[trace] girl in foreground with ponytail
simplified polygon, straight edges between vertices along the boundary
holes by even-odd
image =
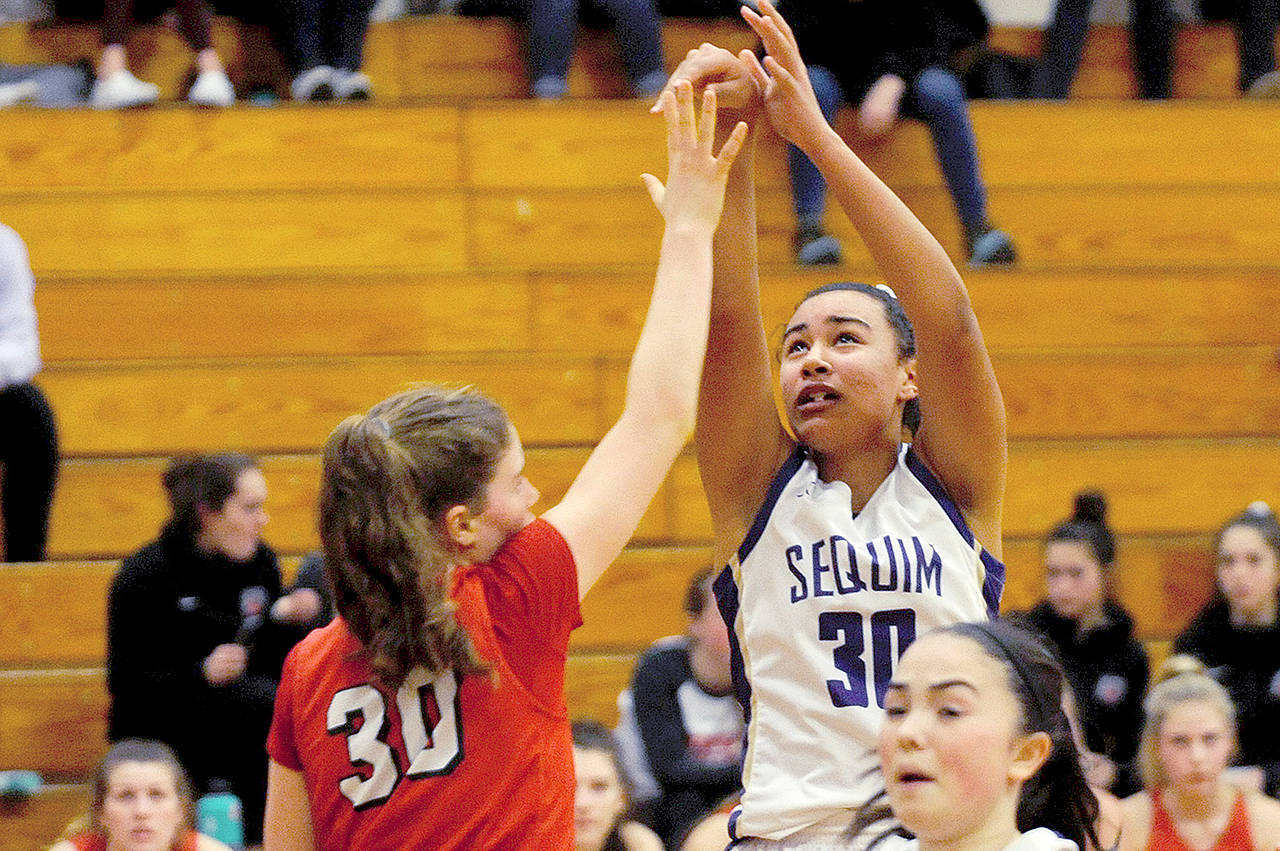
[[[562,501],[538,519],[531,512],[539,494],[524,476],[521,441],[501,408],[475,391],[428,388],[401,393],[338,425],[325,448],[320,501],[320,533],[339,618],[301,643],[286,663],[271,733],[266,849],[573,849],[575,768],[563,684],[569,634],[579,623],[579,600],[625,545],[692,430],[709,316],[712,236],[719,220],[728,170],[746,134],[740,124],[716,157],[714,151],[715,95],[704,96],[701,122],[696,119],[689,83],[663,95],[670,163],[667,185],[646,174],[645,182],[666,223],[651,305],[632,360],[623,413],[591,455]]]
[[[923,851],[1065,851],[1098,846],[1094,827],[1099,805],[1084,776],[1063,705],[1063,675],[1050,650],[1034,635],[1005,621],[951,625],[928,633],[910,646],[900,660],[885,696],[886,718],[879,739],[880,763],[887,789],[887,803],[902,827],[883,832],[871,845],[886,848],[917,847]],[[890,815],[885,807],[863,809],[850,833],[862,833]]]

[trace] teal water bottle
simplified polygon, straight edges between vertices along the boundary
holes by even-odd
[[[197,800],[197,832],[218,840],[238,851],[244,848],[244,836],[242,808],[240,798],[230,791],[226,783],[215,780],[210,783],[210,792]]]

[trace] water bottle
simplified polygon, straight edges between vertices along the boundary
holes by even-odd
[[[224,781],[213,780],[210,784],[210,792],[198,799],[196,806],[198,832],[220,841],[238,851],[242,851],[244,844],[243,816],[241,802]]]

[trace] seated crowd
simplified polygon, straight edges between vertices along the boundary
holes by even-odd
[[[443,733],[463,705],[489,707],[493,729],[535,717],[554,738],[570,631],[580,622],[578,602],[623,547],[692,429],[696,379],[686,367],[704,356],[692,342],[709,324],[712,239],[728,177],[746,134],[740,124],[714,154],[716,94],[707,95],[710,117],[695,122],[689,83],[662,92],[672,169],[666,185],[646,174],[646,184],[667,225],[651,313],[636,349],[625,409],[561,504],[537,520],[518,432],[497,405],[469,391],[408,390],[341,424],[326,449],[321,518],[326,559],[310,556],[289,589],[265,540],[267,485],[254,458],[232,453],[175,459],[163,475],[171,515],[154,541],[122,561],[108,598],[107,673],[111,746],[93,778],[91,807],[53,849],[226,849],[197,830],[195,799],[230,791],[242,805],[244,843],[309,848],[317,789],[324,786],[351,837],[368,828],[351,815],[385,803],[402,780],[427,783],[457,766],[462,729],[446,754]],[[1119,848],[1272,849],[1280,845],[1280,622],[1280,525],[1270,507],[1257,502],[1223,524],[1214,541],[1215,593],[1172,645],[1176,653],[1152,684],[1148,656],[1110,582],[1121,561],[1101,494],[1083,493],[1072,516],[1050,531],[1042,549],[1047,598],[1030,611],[1002,619],[893,634],[903,644],[897,669],[876,680],[881,717],[877,756],[886,791],[853,814],[840,835],[870,837],[882,848],[1061,850]],[[731,840],[744,759],[742,693],[731,660],[744,652],[723,621],[716,574],[708,568],[691,577],[685,601],[686,633],[655,644],[639,661],[615,733],[587,720],[574,724],[571,738],[519,753],[551,778],[570,751],[577,782],[571,806],[560,788],[535,789],[572,813],[579,850],[657,851]],[[960,83],[934,59],[897,73],[861,69],[861,88],[840,81],[806,106],[811,117],[851,93],[863,101],[862,123],[883,129],[901,114],[946,122],[934,143],[962,159],[971,185],[947,177],[973,266],[1013,262],[1013,242],[987,220],[976,165]],[[366,98],[371,86],[359,67],[368,3],[316,5],[292,23],[293,93],[298,99]],[[133,3],[108,0],[102,53],[90,99],[100,108],[154,102],[158,92],[129,73],[124,45]],[[561,4],[544,20],[535,1],[529,14],[531,50],[533,95],[561,97],[577,8]],[[643,97],[663,89],[666,78],[654,38],[658,9],[607,8],[617,26],[632,89]],[[225,106],[235,95],[209,38],[209,9],[198,0],[183,0],[175,18],[197,56],[192,103]],[[804,69],[777,47],[793,47],[766,2],[752,25],[770,33],[769,62],[751,68],[794,84]],[[824,235],[799,207],[798,260],[827,262],[804,251]],[[403,728],[385,736],[386,696],[368,682],[391,682]],[[327,746],[363,769],[327,783],[342,757],[314,756]],[[322,721],[309,700],[341,679]],[[39,359],[14,372],[10,385],[27,386]],[[856,297],[900,313],[896,295]],[[879,201],[892,194],[869,181],[858,188]],[[685,315],[699,286],[701,325]],[[514,758],[491,741],[490,766]],[[621,492],[618,517],[603,497]],[[691,386],[668,390],[673,374]],[[832,401],[818,391],[809,408]]]

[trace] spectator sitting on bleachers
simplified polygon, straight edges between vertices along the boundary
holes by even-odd
[[[1236,851],[1240,849],[1267,851],[1280,847],[1280,803],[1233,783],[1227,768],[1236,741],[1232,702],[1221,685],[1203,674],[1196,660],[1176,655],[1167,661],[1146,702],[1146,717],[1139,754],[1145,790],[1124,801],[1120,851],[1178,851],[1193,848],[1202,851]]]
[[[1172,95],[1172,55],[1176,21],[1170,0],[1132,0],[1130,7],[1133,61],[1137,74],[1140,96],[1145,99],[1166,99]],[[1045,34],[1041,66],[1035,82],[1035,96],[1061,100],[1068,96],[1079,66],[1089,26],[1089,14],[1095,0],[1058,0],[1052,22]]]
[[[1277,69],[1275,47],[1278,26],[1280,22],[1280,9],[1275,0],[1241,0],[1236,4],[1234,21],[1239,49],[1239,88],[1246,97],[1280,99],[1280,73]]]
[[[232,851],[226,844],[195,832],[195,808],[191,785],[185,771],[170,748],[155,740],[127,739],[112,746],[95,771],[91,783],[92,795],[89,811],[74,822],[50,851]]]
[[[669,847],[675,847],[694,823],[740,786],[743,737],[743,716],[731,689],[728,632],[711,594],[712,570],[706,567],[695,574],[686,591],[684,608],[689,620],[685,635],[678,639],[664,639],[648,650],[639,662],[630,688],[634,709],[634,718],[647,764],[661,791],[652,809],[653,826]]]
[[[267,484],[255,461],[243,455],[227,454],[176,460],[163,475],[173,513],[158,539],[124,560],[109,592],[107,676],[111,702],[108,735],[112,741],[133,737],[155,738],[172,746],[192,774],[198,792],[203,793],[222,780],[244,804],[246,841],[260,843],[267,772],[265,745],[277,685],[285,655],[300,636],[298,628],[274,622],[267,614],[282,591],[276,554],[261,540]]]
[[[90,104],[99,109],[129,108],[153,103],[158,99],[159,91],[157,85],[139,80],[128,70],[125,42],[133,21],[134,0],[106,0],[102,19],[102,38],[104,46],[97,68],[97,78],[90,92]],[[198,106],[225,107],[234,104],[235,93],[219,57],[211,42],[211,12],[205,0],[173,0],[179,25],[183,35],[195,52],[198,72],[187,96],[188,101]]]
[[[1225,687],[1236,707],[1239,732],[1238,765],[1260,768],[1262,786],[1267,793],[1275,796],[1280,789],[1280,652],[1280,525],[1266,503],[1254,503],[1244,512],[1228,521],[1219,532],[1216,541],[1216,594],[1174,642],[1174,652],[1193,655],[1208,668],[1208,673]]]
[[[51,504],[58,466],[58,444],[53,413],[42,391],[32,382],[41,365],[34,299],[34,279],[24,242],[12,229],[0,224],[0,423],[4,424],[0,446],[0,538],[4,562],[40,561],[45,558]]]
[[[1105,521],[1106,505],[1101,493],[1085,492],[1076,495],[1074,516],[1053,528],[1043,550],[1048,597],[1025,615],[1025,623],[1041,633],[1054,644],[1071,687],[1080,702],[1079,720],[1087,751],[1097,756],[1089,762],[1089,782],[1125,795],[1137,790],[1116,785],[1118,768],[1133,760],[1142,723],[1142,701],[1150,674],[1146,651],[1134,636],[1132,616],[1110,595],[1109,580],[1115,563],[1115,541]]]
[[[989,222],[986,189],[981,173],[965,88],[957,69],[986,37],[990,25],[976,0],[795,0],[780,5],[795,34],[816,98],[829,124],[842,101],[858,105],[858,131],[871,141],[885,136],[902,116],[921,120],[930,131],[940,168],[962,226],[970,267],[1012,264],[1017,257],[1010,237]],[[822,227],[827,187],[819,171],[795,146],[787,146],[797,228],[794,242],[796,261],[804,266],[839,263],[842,255],[840,243]]]
[[[568,77],[579,20],[579,0],[462,0],[458,8],[463,15],[500,15],[527,22],[529,29],[528,59],[531,93],[535,98],[558,100],[568,93]],[[663,65],[661,20],[654,0],[588,0],[590,13],[599,13],[616,31],[625,70],[633,93],[638,97],[649,97],[657,94],[667,81]]]
[[[294,99],[303,101],[344,100],[367,100],[371,95],[371,82],[361,70],[364,45],[374,0],[292,0],[287,5],[292,18],[290,26],[298,72],[291,83],[291,93]]]
[[[607,728],[595,721],[579,720],[572,723],[574,765],[576,778],[575,803],[575,851],[662,851],[662,841],[649,828],[628,818],[628,799],[612,735]]]

